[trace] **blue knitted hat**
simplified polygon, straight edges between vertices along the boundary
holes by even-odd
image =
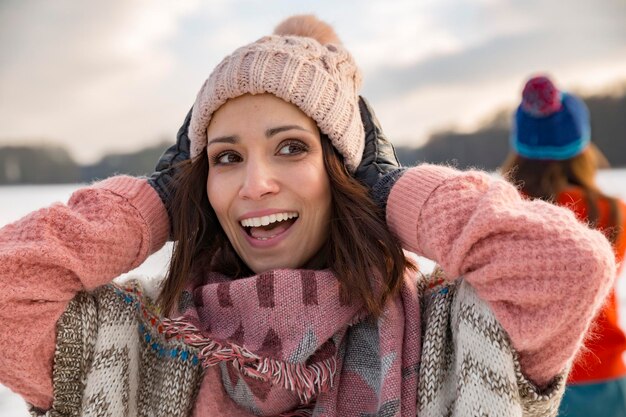
[[[580,154],[590,142],[590,126],[588,109],[582,100],[575,96],[564,92],[559,92],[554,85],[546,76],[530,78],[524,89],[522,102],[515,112],[510,140],[512,149],[519,155],[531,159],[554,160],[564,160]]]

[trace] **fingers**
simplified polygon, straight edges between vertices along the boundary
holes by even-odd
[[[188,132],[189,126],[191,119],[193,107],[188,111],[183,124],[180,128],[177,134],[177,145],[181,151],[189,155],[190,145],[190,141],[188,137]]]
[[[175,159],[179,151],[176,143],[167,148],[164,152],[159,159],[155,168],[155,171],[163,171],[170,168],[172,163]]]

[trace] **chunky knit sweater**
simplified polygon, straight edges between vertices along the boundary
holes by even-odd
[[[223,416],[252,416],[233,404],[221,386],[221,380],[216,372],[205,373],[200,360],[202,352],[179,338],[165,336],[164,324],[153,311],[149,298],[144,297],[138,283],[132,283],[121,287],[114,284],[104,286],[90,293],[82,292],[72,301],[58,322],[57,344],[53,374],[54,396],[52,411],[32,410],[34,416],[131,416],[138,415],[171,417],[186,416],[192,412],[202,381],[210,386],[212,404],[207,407],[196,407],[196,415]],[[419,298],[422,304],[423,342],[422,360],[418,369],[403,369],[403,373],[418,372],[418,416],[425,417],[483,415],[509,417],[542,417],[555,416],[565,384],[565,373],[556,376],[550,384],[540,390],[522,374],[517,355],[504,331],[487,305],[464,280],[449,283],[439,279],[424,279],[417,282]],[[393,416],[395,407],[383,407],[377,415]],[[309,416],[305,410],[281,415]],[[359,358],[366,363],[369,358]]]
[[[407,249],[438,262],[451,283],[460,276],[503,329],[510,344],[511,360],[516,389],[507,391],[520,403],[521,393],[535,392],[533,385],[550,390],[556,376],[563,372],[580,346],[590,320],[605,296],[615,274],[615,266],[610,246],[603,236],[579,223],[569,211],[541,202],[523,200],[514,188],[483,173],[474,172],[462,173],[449,168],[424,165],[409,170],[395,185],[390,195],[387,208],[387,223]],[[59,204],[36,212],[0,230],[0,347],[4,353],[0,358],[0,380],[40,410],[47,410],[62,400],[58,395],[65,383],[74,387],[66,400],[76,405],[77,397],[85,398],[79,381],[65,381],[54,376],[64,368],[63,353],[93,344],[83,338],[93,333],[63,333],[64,323],[75,305],[88,305],[75,300],[107,293],[101,286],[143,262],[148,255],[163,245],[169,227],[166,213],[156,194],[143,180],[124,177],[116,177],[76,192],[67,205]],[[196,415],[236,415],[216,383],[215,372],[209,368],[201,378],[197,372],[184,371],[187,385],[175,384]],[[117,389],[122,397],[152,390],[150,386],[137,386],[137,379],[111,379],[111,389]],[[87,350],[69,360],[95,373],[101,366]],[[427,320],[424,325],[422,368],[427,369],[427,352],[431,351]],[[97,321],[97,332],[107,327]],[[163,368],[161,375],[174,375]],[[450,306],[448,317],[455,316]],[[421,376],[420,385],[428,380]],[[148,367],[137,372],[150,372]],[[90,317],[85,309],[83,317]],[[152,395],[166,395],[160,391]]]

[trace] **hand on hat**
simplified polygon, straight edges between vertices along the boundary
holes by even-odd
[[[192,112],[190,108],[183,124],[178,131],[176,143],[166,149],[156,164],[155,170],[148,179],[148,183],[155,189],[167,209],[170,220],[170,226],[172,217],[170,210],[171,204],[171,197],[173,190],[173,186],[172,182],[176,172],[177,165],[181,162],[190,159],[190,141],[187,134]]]
[[[363,97],[359,97],[359,106],[365,133],[365,140],[363,156],[361,161],[355,172],[355,177],[370,189],[374,199],[381,208],[385,209],[387,197],[393,185],[404,171],[401,167],[392,144],[385,136],[371,106]],[[164,151],[156,165],[155,170],[148,179],[149,184],[156,190],[167,209],[171,220],[170,205],[173,188],[172,181],[176,171],[177,164],[190,158],[190,141],[188,135],[188,130],[192,112],[191,108],[177,134],[177,142]]]
[[[354,176],[362,183],[368,187],[374,200],[380,208],[385,211],[387,199],[392,187],[406,169],[401,167],[392,144],[386,137],[382,130],[380,123],[376,117],[372,108],[368,102],[361,96],[359,99],[359,105],[365,132],[365,143],[363,156],[361,162],[357,168]]]
[[[362,159],[355,172],[355,177],[370,189],[375,185],[380,178],[389,172],[400,168],[400,164],[397,158],[394,147],[387,139],[378,120],[375,115],[373,109],[364,97],[359,97],[359,106],[365,133],[365,144]]]

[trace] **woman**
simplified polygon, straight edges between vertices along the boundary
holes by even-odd
[[[463,173],[450,168],[428,165],[396,170],[395,156],[366,103],[358,98],[359,72],[350,54],[342,47],[330,27],[310,16],[298,16],[281,23],[274,34],[238,49],[218,65],[203,86],[173,148],[167,151],[150,180],[116,176],[75,193],[67,204],[40,210],[2,229],[0,259],[2,288],[0,381],[25,397],[37,413],[188,416],[312,415],[323,416],[553,415],[556,411],[568,365],[611,282],[616,267],[606,238],[578,222],[570,212],[543,202],[523,201],[513,186],[479,172]],[[163,244],[170,232],[176,243],[169,272],[158,299],[161,314],[136,283],[122,288],[109,282],[121,272],[132,269]],[[438,261],[442,272],[429,279],[420,277],[403,255],[402,248]]]
[[[621,200],[605,195],[596,184],[595,178],[599,163],[606,163],[606,159],[590,141],[590,127],[588,110],[581,100],[570,94],[560,92],[548,77],[538,76],[530,79],[525,85],[522,101],[516,113],[515,128],[511,136],[513,152],[502,167],[503,172],[521,187],[522,192],[528,196],[554,202],[572,210],[580,220],[603,232],[612,244],[617,263],[622,263],[626,250],[626,204]],[[626,351],[626,336],[618,321],[619,305],[614,286],[592,326],[592,330],[585,347],[577,357],[570,375],[560,412],[564,416],[626,416],[626,365],[623,358]]]

